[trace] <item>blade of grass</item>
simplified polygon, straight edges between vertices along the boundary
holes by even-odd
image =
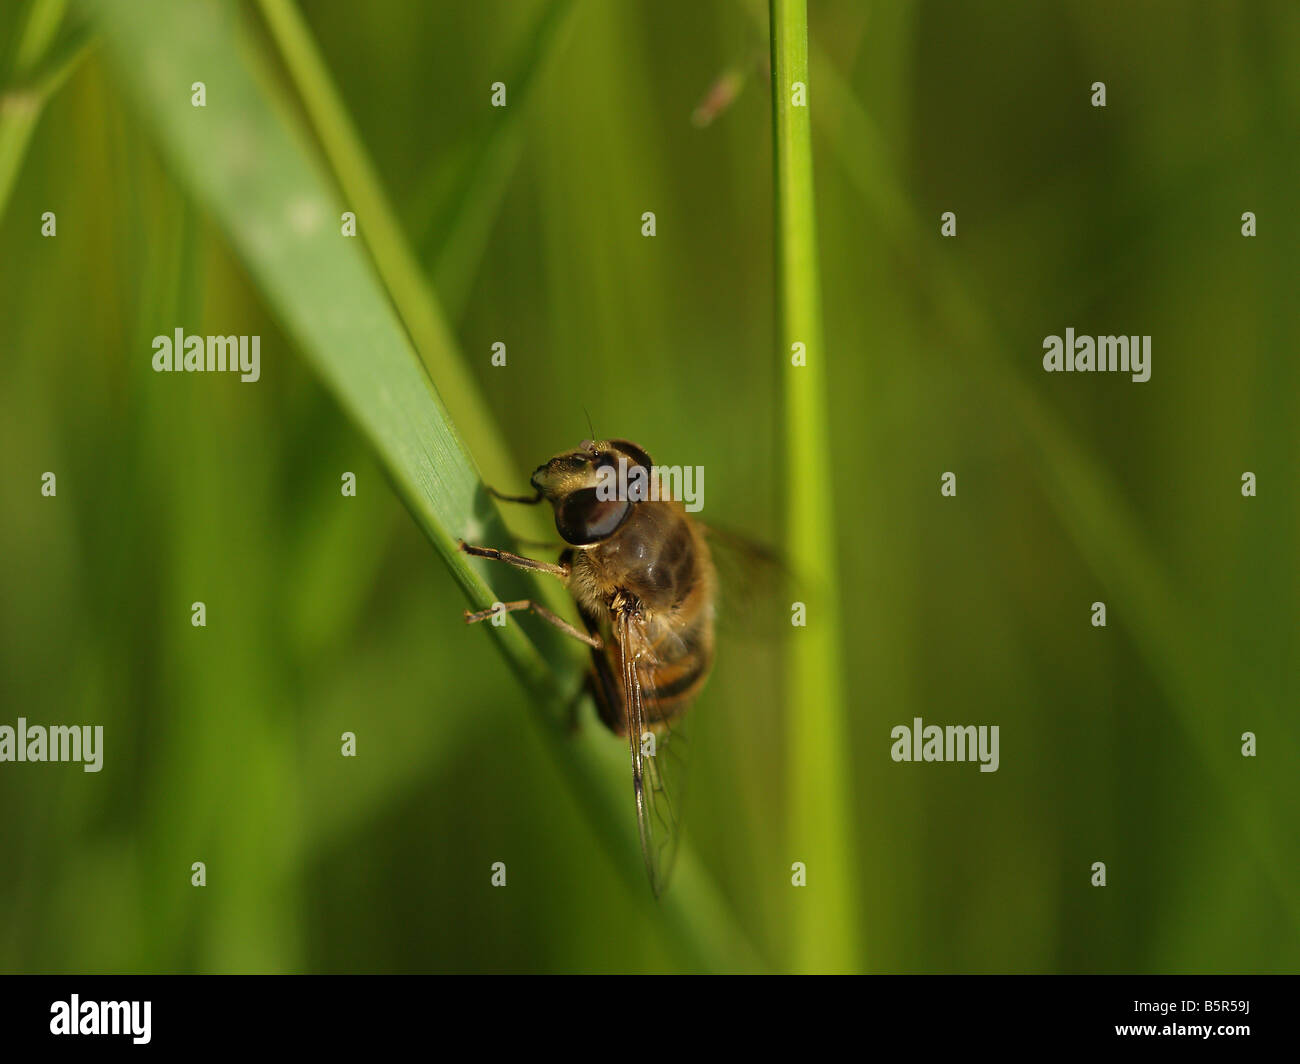
[[[826,103],[812,112],[834,155],[883,234],[933,292],[937,310],[960,342],[951,347],[974,382],[1006,405],[1024,435],[1046,497],[1073,538],[1082,556],[1106,586],[1133,605],[1133,622],[1128,628],[1185,732],[1290,913],[1294,924],[1300,927],[1300,903],[1281,860],[1279,843],[1297,816],[1296,795],[1266,795],[1242,790],[1232,762],[1234,747],[1223,744],[1204,722],[1218,720],[1225,706],[1263,700],[1255,676],[1228,667],[1221,638],[1195,618],[1169,584],[1169,578],[1111,476],[1014,373],[1005,358],[1016,345],[1000,335],[984,304],[972,293],[972,286],[943,258],[923,257],[922,223],[889,160],[871,118],[831,62],[814,46],[810,46],[819,74],[819,99]],[[762,16],[756,5],[746,5],[755,20]]]
[[[372,445],[399,495],[473,604],[482,608],[495,598],[476,566],[456,549],[456,537],[505,539],[505,525],[483,489],[477,470],[365,253],[336,228],[341,207],[290,108],[271,93],[273,83],[252,52],[237,47],[231,9],[210,2],[175,5],[159,0],[82,0],[101,28],[119,81],[152,125],[181,185],[210,214],[305,357]],[[589,727],[577,738],[566,735],[567,703],[580,674],[580,657],[568,645],[545,643],[540,650],[517,624],[491,629],[512,668],[533,697],[538,718],[591,825],[624,878],[654,913],[633,826],[624,749]],[[751,970],[761,965],[714,886],[685,853],[675,883],[660,903],[661,919],[676,952],[707,970]],[[535,582],[498,568],[491,575],[499,593],[515,586],[536,597]],[[438,331],[438,365],[454,364],[457,358],[449,336]],[[207,84],[207,108],[192,108],[189,85],[199,79]],[[273,372],[277,353],[267,351],[266,372]]]
[[[14,55],[12,73],[20,76],[34,68],[49,49],[56,37],[67,11],[67,0],[33,0],[29,7],[28,16],[18,37]]]
[[[91,38],[81,27],[56,43],[57,36],[66,8],[66,0],[36,0],[31,8],[16,50],[11,82],[0,95],[0,217],[2,217],[23,162],[32,136],[46,105],[89,51]]]
[[[809,81],[806,3],[802,0],[770,0],[779,357],[788,369],[786,402],[788,542],[792,568],[812,583],[819,614],[793,636],[788,684],[792,859],[804,861],[808,869],[807,897],[797,908],[791,947],[796,972],[848,972],[862,967],[852,865],[853,835],[851,820],[835,550],[836,528],[828,461],[829,448],[824,370],[826,353],[822,328],[816,240],[810,106],[792,103],[796,84],[806,94]],[[806,366],[788,364],[795,343],[805,345]]]
[[[450,191],[442,197],[427,197],[433,206],[426,224],[416,223],[416,233],[422,233],[422,258],[432,266],[433,283],[450,318],[457,319],[462,311],[486,249],[501,202],[523,150],[525,135],[523,118],[528,112],[528,103],[538,77],[560,47],[575,0],[553,0],[538,17],[503,80],[508,87],[508,106],[495,112],[489,133],[478,138],[468,160],[462,164]]]
[[[466,143],[464,152],[436,160],[432,174],[448,183],[439,194],[427,190],[420,200],[435,205],[417,213],[412,232],[428,234],[425,259],[432,248],[440,264],[432,286],[439,299],[416,313],[416,318],[457,319],[486,249],[487,241],[504,193],[520,155],[523,141],[519,119],[539,70],[555,52],[559,31],[573,6],[573,0],[553,0],[536,20],[507,76],[511,107],[494,113],[487,133]],[[341,188],[346,187],[386,219],[380,231],[395,232],[394,215],[367,159],[353,160],[350,153],[363,151],[336,91],[329,91],[330,77],[322,57],[293,0],[276,0],[263,6],[263,18],[301,101],[310,96],[315,106],[302,106]],[[486,408],[471,374],[449,384],[439,376],[440,390],[454,418],[461,406],[456,400],[459,389],[467,409]],[[393,240],[370,243],[371,228],[363,225],[359,232],[376,260],[388,254],[390,275],[410,268],[411,255],[403,255],[400,232]],[[503,448],[485,457],[480,447],[494,447],[498,439],[478,440],[458,421],[470,449],[490,476],[514,484],[516,470],[494,471],[494,463],[506,462]],[[545,536],[551,530],[535,511],[515,514],[518,525],[530,535]],[[549,580],[542,589],[554,611],[562,609],[563,597]],[[421,278],[419,291],[427,290],[427,282]],[[327,507],[324,522],[336,511]]]
[[[458,354],[445,317],[400,229],[373,166],[294,0],[259,0],[259,7],[345,200],[358,219],[357,232],[371,252],[376,268],[416,348],[437,385],[461,434],[468,441],[490,481],[509,484],[517,474],[517,466],[509,457],[489,411],[466,365]]]

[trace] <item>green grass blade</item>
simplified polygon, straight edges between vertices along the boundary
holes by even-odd
[[[259,0],[259,6],[348,206],[357,216],[358,235],[370,250],[377,269],[402,320],[464,439],[468,442],[489,481],[503,482],[517,474],[485,403],[463,360],[457,355],[449,327],[387,201],[379,179],[307,27],[293,0]]]
[[[234,27],[215,5],[91,2],[127,84],[161,133],[162,144],[188,190],[214,215],[287,330],[377,450],[400,496],[474,602],[490,603],[491,597],[480,575],[456,549],[456,537],[505,534],[494,509],[485,504],[475,467],[429,378],[411,354],[409,341],[371,270],[360,243],[340,235],[341,205],[313,162],[300,133],[270,107],[234,43]],[[497,630],[511,662],[535,690],[555,696],[555,677],[516,625]],[[189,97],[195,71],[204,71],[208,100],[205,108],[192,107]],[[455,362],[449,339],[440,360]],[[266,370],[273,372],[275,352],[267,352]]]
[[[88,52],[90,45],[89,35],[81,28],[59,41],[57,36],[66,8],[66,0],[37,0],[32,6],[18,42],[12,72],[12,81],[0,94],[0,218],[4,212],[26,155],[30,140],[46,104],[64,83]]]
[[[490,131],[477,139],[468,159],[461,163],[449,190],[439,197],[428,197],[432,206],[427,224],[417,224],[417,232],[423,233],[422,256],[432,267],[434,285],[452,321],[460,316],[486,251],[493,226],[526,140],[523,119],[538,78],[562,43],[575,0],[552,0],[540,14],[502,80],[508,87],[508,106],[493,113]]]
[[[792,637],[788,683],[792,859],[806,863],[809,884],[798,908],[791,945],[793,968],[803,972],[844,972],[862,967],[852,865],[853,842],[838,601],[833,498],[826,455],[830,454],[824,368],[827,355],[822,328],[817,258],[810,106],[792,106],[793,87],[801,82],[806,98],[809,82],[806,4],[801,0],[770,0],[772,89],[776,206],[776,233],[779,357],[787,368],[787,539],[792,566],[812,587],[816,613]],[[792,346],[804,344],[807,365],[791,366]]]
[[[941,257],[922,258],[922,224],[900,178],[890,164],[875,125],[833,64],[812,46],[819,75],[819,107],[811,109],[831,151],[892,249],[915,265],[917,274],[927,278],[939,314],[960,342],[952,346],[973,383],[1006,407],[1028,442],[1044,492],[1087,563],[1112,593],[1133,604],[1132,636],[1207,771],[1219,783],[1219,794],[1299,927],[1300,900],[1290,889],[1279,851],[1300,806],[1292,794],[1269,802],[1240,788],[1235,771],[1236,752],[1203,725],[1222,715],[1223,706],[1256,698],[1241,689],[1256,682],[1248,677],[1233,686],[1226,678],[1234,675],[1217,632],[1200,623],[1172,588],[1170,577],[1111,475],[1013,372],[1005,353],[1011,346],[1001,336],[970,282]]]
[[[34,68],[46,54],[55,39],[66,14],[68,0],[34,0],[29,9],[27,19],[19,35],[14,53],[13,72],[20,76]]]
[[[165,0],[84,0],[99,25],[119,80],[151,123],[180,184],[209,213],[300,351],[372,445],[395,489],[474,605],[487,606],[495,597],[475,565],[456,550],[456,537],[503,542],[508,535],[465,447],[360,242],[340,235],[341,203],[286,102],[273,96],[273,80],[252,51],[240,47],[234,10],[214,3],[171,4]],[[565,735],[566,703],[579,679],[581,654],[556,639],[534,644],[517,624],[491,629],[512,667],[529,690],[570,786],[627,882],[643,896],[650,919],[659,919],[674,949],[702,970],[750,970],[760,964],[710,881],[687,854],[656,916],[635,836],[624,748],[588,727],[578,739]],[[536,583],[499,567],[491,573],[497,593],[521,588],[520,597],[537,594]],[[454,366],[458,360],[449,336],[438,328],[429,334],[433,366]],[[207,107],[192,107],[189,86],[198,79],[206,83]],[[273,373],[284,352],[264,351],[263,372]]]

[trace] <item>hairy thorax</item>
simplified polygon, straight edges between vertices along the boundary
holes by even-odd
[[[633,515],[615,535],[589,549],[575,552],[570,579],[571,591],[586,611],[604,623],[612,623],[611,603],[620,591],[635,600],[652,643],[660,631],[681,620],[683,612],[693,613],[696,600],[707,597],[705,561],[708,549],[678,502],[646,502],[638,505]]]

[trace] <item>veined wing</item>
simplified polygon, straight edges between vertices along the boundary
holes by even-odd
[[[718,627],[731,634],[771,639],[789,634],[791,604],[796,601],[807,602],[811,589],[801,585],[780,553],[768,546],[738,532],[698,522],[708,546],[716,573],[716,612]]]
[[[625,610],[617,615],[614,622],[620,669],[619,678],[632,764],[633,782],[640,842],[653,893],[658,898],[666,887],[676,855],[681,827],[681,805],[684,794],[687,746],[680,716],[673,723],[660,719],[653,698],[653,667],[657,663],[653,647],[645,632],[643,622],[634,610]]]

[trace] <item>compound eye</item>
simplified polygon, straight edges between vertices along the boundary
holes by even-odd
[[[556,507],[555,522],[557,531],[567,543],[577,546],[591,545],[606,539],[619,529],[631,512],[631,503],[625,499],[602,500],[598,497],[596,488],[586,488],[571,493]]]
[[[630,460],[629,464],[643,466],[648,472],[653,468],[653,463],[649,455],[640,447],[630,441],[620,439],[610,441],[611,445],[626,454]]]

